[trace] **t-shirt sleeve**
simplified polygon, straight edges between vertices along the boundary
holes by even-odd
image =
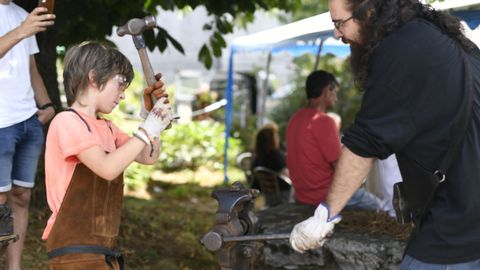
[[[34,35],[30,37],[25,41],[28,43],[27,49],[28,47],[29,53],[30,55],[37,54],[39,51],[38,45],[36,39]]]
[[[313,130],[313,134],[317,143],[316,143],[320,148],[322,153],[327,161],[331,163],[337,161],[340,155],[340,142],[339,133],[334,119],[326,115],[325,115],[314,120],[313,124],[314,126]]]
[[[417,31],[409,31],[408,28],[396,35],[386,38],[372,57],[372,64],[369,73],[369,79],[366,85],[361,107],[355,118],[354,122],[344,133],[342,143],[355,154],[365,157],[374,157],[383,159],[400,150],[414,137],[416,130],[413,109],[416,105],[410,102],[419,86],[415,83],[422,80],[414,69],[429,57],[425,52],[425,46],[420,43],[411,41],[417,37],[408,33]]]
[[[342,139],[342,143],[350,150],[358,155],[365,157],[374,157],[384,159],[401,149],[413,137],[415,128],[412,117],[403,97],[391,92],[395,91],[386,85],[381,83],[377,83],[370,87],[364,97],[360,111],[356,115],[355,121],[344,133]]]
[[[52,122],[49,128],[49,133],[52,132],[60,153],[64,159],[75,158],[76,155],[91,147],[99,144],[92,134],[88,129],[86,125],[75,113],[65,112],[57,115]]]
[[[109,122],[108,124],[110,127],[112,131],[113,135],[115,139],[115,143],[116,147],[117,148],[121,146],[127,142],[131,137],[124,132],[120,129],[114,124],[111,121],[107,120]]]
[[[457,108],[462,96],[456,90],[459,86],[459,81],[463,81],[461,53],[454,41],[430,23],[421,20],[417,20],[408,23],[382,41],[372,58],[372,63],[362,105],[356,117],[353,125],[346,130],[342,142],[352,151],[360,156],[384,159],[394,153],[401,153],[413,146],[416,151],[409,151],[409,155],[415,154],[416,160],[429,160],[429,153],[440,151],[445,140],[445,134],[449,133],[453,122],[452,114]]]

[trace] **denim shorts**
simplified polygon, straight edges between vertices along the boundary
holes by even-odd
[[[27,188],[33,188],[36,172],[38,160],[43,148],[45,139],[43,126],[35,114],[31,117],[24,121],[8,127],[0,128],[0,192],[6,192],[12,189],[12,184]]]
[[[431,264],[422,262],[411,257],[406,255],[401,264],[399,269],[402,270],[475,270],[480,269],[480,260],[476,260],[468,262],[455,264]]]

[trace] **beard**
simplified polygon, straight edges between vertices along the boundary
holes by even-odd
[[[364,64],[361,57],[365,55],[366,51],[363,47],[358,44],[354,43],[350,44],[351,53],[349,61],[350,61],[351,70],[355,78],[359,77],[358,76],[364,68]]]
[[[341,40],[350,44],[350,48],[351,52],[349,61],[350,63],[351,71],[354,77],[355,82],[361,87],[364,87],[366,81],[369,58],[367,55],[369,55],[368,50],[366,45],[365,47],[365,42],[358,42],[350,40],[345,40]],[[359,36],[360,36],[360,40],[364,41],[366,40],[363,31],[360,31]]]

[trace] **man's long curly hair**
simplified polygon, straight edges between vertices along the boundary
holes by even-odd
[[[430,5],[421,4],[418,0],[346,0],[347,5],[352,12],[353,17],[360,25],[360,33],[362,44],[351,44],[352,55],[350,60],[355,80],[355,82],[364,89],[368,75],[368,68],[372,55],[384,37],[397,29],[405,23],[414,19],[423,19],[435,25],[444,33],[453,39],[462,47],[467,51],[471,51],[477,46],[463,34],[463,27],[458,19],[448,13],[434,10]]]

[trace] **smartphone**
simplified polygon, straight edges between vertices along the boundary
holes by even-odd
[[[39,0],[38,5],[38,7],[45,7],[49,10],[45,13],[51,13],[49,14],[53,13],[54,5],[54,0]]]

